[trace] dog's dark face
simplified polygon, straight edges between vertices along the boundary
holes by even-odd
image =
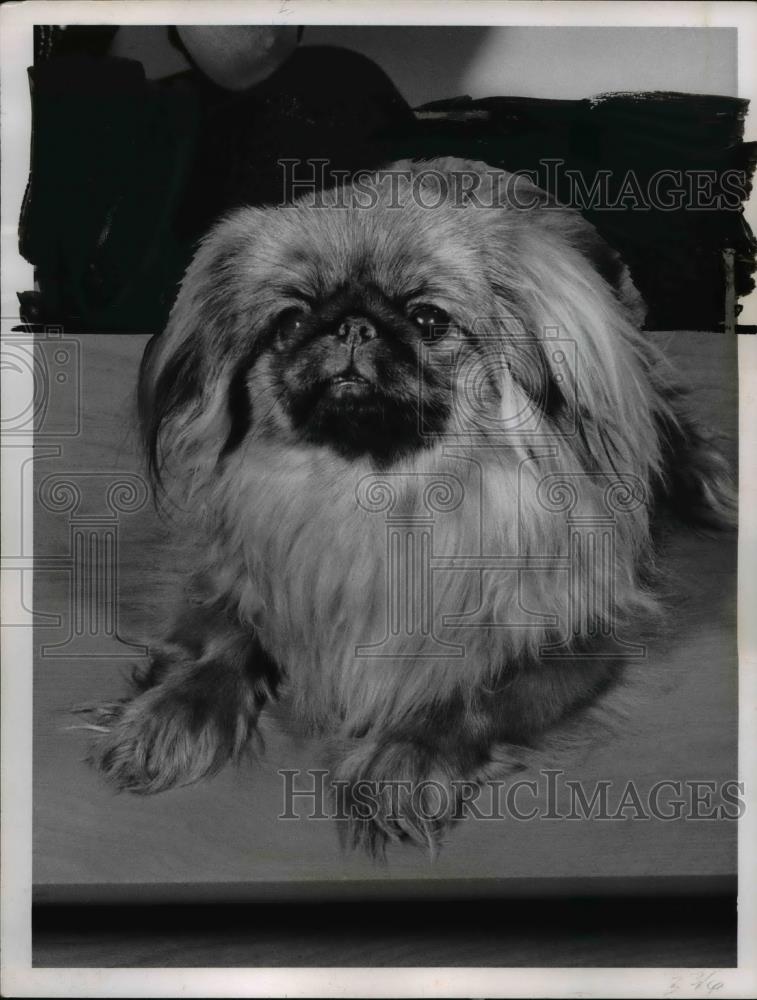
[[[626,349],[609,328],[624,315],[610,288],[597,276],[590,233],[574,214],[444,204],[431,210],[411,195],[399,206],[383,195],[372,207],[323,208],[300,202],[281,209],[240,209],[219,224],[203,242],[188,271],[168,327],[144,359],[141,384],[143,425],[154,468],[160,467],[159,441],[190,470],[212,472],[218,461],[251,441],[325,448],[349,461],[365,459],[381,466],[433,447],[445,436],[514,432],[507,445],[519,445],[519,414],[535,407],[542,428],[563,434],[563,414],[574,415],[582,401],[585,426],[591,403],[618,440],[632,422],[633,402],[618,393],[618,357]],[[565,374],[558,359],[565,354],[549,343],[546,332],[556,328],[573,340],[586,363]]]
[[[348,458],[367,455],[379,462],[388,462],[400,454],[426,446],[444,428],[450,412],[450,366],[436,362],[434,347],[452,336],[452,318],[440,307],[428,302],[398,299],[373,283],[354,280],[340,286],[322,299],[283,311],[274,321],[271,342],[271,372],[293,427],[308,441],[328,445]]]
[[[462,360],[478,350],[469,326],[479,310],[496,308],[481,262],[481,247],[460,237],[461,218],[451,215],[440,229],[439,216],[415,205],[396,212],[380,204],[374,211],[331,211],[297,206],[263,217],[264,228],[257,228],[255,255],[247,266],[242,252],[237,259],[235,279],[226,285],[227,299],[236,302],[235,314],[247,318],[236,341],[246,341],[252,349],[236,362],[232,383],[237,385],[227,452],[251,433],[257,438],[325,447],[348,460],[365,458],[380,466],[434,445],[447,429],[456,398],[456,376]],[[246,286],[238,288],[240,273]]]

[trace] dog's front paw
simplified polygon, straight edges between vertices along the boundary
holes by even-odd
[[[96,734],[91,744],[88,759],[118,789],[143,794],[157,793],[177,785],[189,784],[214,773],[227,761],[238,754],[247,741],[251,727],[250,719],[214,711],[219,706],[205,703],[173,688],[157,686],[131,699],[87,709],[88,721],[85,727]]]
[[[449,768],[432,750],[410,741],[359,744],[341,761],[335,771],[333,781],[340,837],[344,846],[365,851],[375,858],[383,857],[388,844],[393,841],[407,841],[427,849],[433,858],[442,844],[445,831],[456,816],[455,792],[451,782]]]

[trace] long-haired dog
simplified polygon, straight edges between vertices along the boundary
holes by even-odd
[[[386,173],[343,186],[330,201],[305,197],[286,207],[237,209],[208,232],[187,271],[166,331],[148,346],[140,377],[141,417],[150,464],[158,484],[177,490],[207,545],[187,602],[128,699],[101,708],[94,756],[101,770],[121,788],[146,793],[197,780],[239,755],[249,743],[266,702],[286,686],[299,717],[328,740],[333,778],[350,802],[374,805],[352,813],[352,839],[374,848],[393,836],[433,843],[457,812],[456,782],[484,775],[494,759],[506,769],[509,749],[537,748],[553,729],[594,703],[615,681],[634,634],[626,626],[655,605],[650,579],[653,507],[667,499],[690,518],[728,521],[734,508],[725,463],[687,417],[666,363],[640,330],[644,308],[624,264],[579,214],[557,205],[525,179],[459,160],[395,164]],[[447,795],[443,815],[430,819],[421,795],[397,800],[394,784],[433,783]],[[463,175],[469,191],[452,198]]]

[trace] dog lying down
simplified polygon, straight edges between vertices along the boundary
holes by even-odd
[[[477,163],[450,159],[398,164],[333,192],[276,208],[239,208],[206,235],[187,271],[166,330],[147,348],[140,375],[141,422],[156,491],[176,497],[205,545],[184,606],[124,700],[92,709],[93,761],[118,788],[148,794],[207,777],[248,748],[265,704],[286,688],[298,717],[325,740],[332,776],[345,800],[348,842],[380,853],[388,839],[408,839],[434,847],[456,815],[456,782],[510,772],[569,720],[577,720],[621,680],[626,642],[658,608],[653,586],[653,515],[665,503],[690,520],[729,526],[736,514],[726,462],[684,413],[684,393],[642,330],[644,306],[622,261],[578,213],[559,206],[527,180]],[[397,803],[391,786],[434,782],[448,794],[445,812],[430,819],[415,795]],[[474,193],[457,198],[460,177]]]

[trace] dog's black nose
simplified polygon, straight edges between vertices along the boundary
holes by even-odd
[[[351,316],[345,318],[339,326],[336,332],[336,336],[347,343],[351,347],[356,347],[363,343],[373,339],[377,336],[377,331],[373,322],[366,318],[361,316]]]

